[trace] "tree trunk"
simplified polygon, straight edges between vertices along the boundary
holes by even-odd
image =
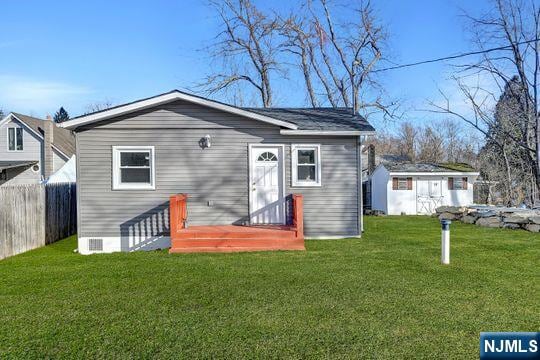
[[[534,205],[537,205],[538,202],[540,202],[539,196],[540,192],[540,119],[537,114],[536,129],[536,161],[535,165],[536,165],[535,169],[536,189],[536,193]]]
[[[507,206],[512,206],[512,200],[511,202],[512,196],[512,184],[511,169],[505,147],[503,145],[502,150],[503,156],[505,163],[507,181],[506,182],[506,199],[505,199]]]

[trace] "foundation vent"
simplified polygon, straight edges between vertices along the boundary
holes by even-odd
[[[91,251],[103,251],[103,239],[101,238],[90,238],[88,241],[88,250]]]

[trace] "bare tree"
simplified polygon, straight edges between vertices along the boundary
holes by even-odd
[[[457,163],[466,163],[475,167],[479,167],[478,156],[478,146],[481,140],[463,131],[457,122],[448,119],[441,125],[436,127],[427,125],[423,127],[407,121],[401,123],[395,132],[379,131],[375,139],[371,141],[375,146],[378,154],[397,155],[401,158],[405,158],[413,162],[421,162],[442,163],[446,162]]]
[[[439,163],[443,162],[445,158],[444,139],[442,134],[438,131],[430,126],[426,126],[421,132],[419,136],[418,143],[418,153],[417,157],[418,161],[422,162]]]
[[[217,37],[217,42],[208,48],[214,61],[219,62],[218,67],[199,86],[209,95],[228,90],[235,87],[240,83],[248,84],[255,89],[263,106],[268,107],[272,105],[273,101],[272,74],[280,70],[277,58],[280,46],[277,19],[262,12],[249,0],[217,0],[211,2],[217,13],[224,29]]]
[[[299,68],[301,69],[310,103],[312,107],[317,107],[319,103],[315,90],[312,78],[312,70],[316,70],[317,76],[321,77],[320,69],[314,61],[314,53],[313,36],[309,31],[306,31],[308,19],[297,15],[293,15],[286,19],[281,19],[281,24],[280,29],[281,33],[286,39],[283,45],[284,51],[291,53],[299,59]],[[331,104],[334,104],[333,98],[330,97]],[[323,77],[323,85],[327,84]],[[329,86],[327,91],[330,91]]]
[[[395,102],[385,103],[383,99],[385,95],[384,91],[375,73],[376,67],[383,59],[383,50],[386,46],[387,34],[384,28],[378,21],[370,2],[361,2],[359,6],[347,12],[349,17],[335,16],[331,0],[308,0],[307,6],[310,10],[311,18],[309,33],[311,39],[315,40],[315,46],[310,47],[311,55],[310,60],[319,80],[322,84],[328,101],[334,106],[340,105],[353,108],[354,113],[361,111],[367,117],[374,112],[381,112],[386,116],[394,116]]]
[[[461,137],[462,129],[457,122],[453,121],[449,119],[445,119],[441,125],[441,131],[443,135],[445,143],[446,153],[447,160],[450,162],[457,162],[461,155],[460,153],[462,149],[461,145]]]
[[[110,108],[114,106],[114,103],[110,100],[109,99],[105,99],[105,100],[99,102],[95,102],[87,105],[85,108],[85,114],[87,114],[105,110]]]
[[[343,68],[348,75],[352,92],[353,109],[356,114],[360,108],[369,105],[360,103],[360,93],[359,89],[365,82],[369,82],[371,73],[373,67],[381,58],[380,42],[384,40],[386,36],[381,27],[376,25],[373,15],[373,11],[369,2],[355,10],[360,20],[358,23],[348,24],[352,30],[353,34],[342,36],[338,36],[333,19],[329,9],[327,0],[319,0],[324,10],[324,16],[330,41],[338,55],[339,60]],[[342,88],[342,93],[343,100],[348,107],[347,95],[343,85]]]
[[[482,133],[492,145],[492,149],[498,149],[504,157],[508,154],[509,147],[518,147],[524,152],[525,162],[514,166],[509,159],[507,166],[513,171],[530,163],[535,186],[533,202],[537,201],[540,188],[540,120],[539,107],[540,35],[540,9],[535,2],[527,3],[520,0],[495,0],[492,12],[479,18],[469,17],[475,45],[481,50],[498,48],[498,51],[485,51],[477,61],[459,66],[459,71],[454,78],[460,91],[470,106],[470,114],[456,109],[451,104],[448,95],[441,93],[445,99],[445,104],[432,103],[435,112],[448,114],[462,120]],[[511,91],[518,92],[515,96],[519,99],[519,116],[512,119],[513,126],[502,126],[496,118],[493,103],[497,100],[493,90],[487,82],[495,83],[499,92],[503,91],[512,80],[519,86],[513,86]],[[478,84],[470,85],[466,82],[472,76],[479,76]]]
[[[413,126],[410,122],[403,122],[400,127],[398,132],[399,144],[399,155],[406,155],[411,161],[415,161],[416,157],[417,146],[418,138],[418,129]]]

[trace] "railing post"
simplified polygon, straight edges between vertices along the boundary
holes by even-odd
[[[299,194],[292,194],[293,202],[293,224],[296,229],[296,237],[300,239],[304,239],[303,220],[303,196]]]
[[[185,224],[187,217],[187,194],[178,194],[170,196],[169,215],[170,213],[170,228],[171,236],[180,230],[185,228]]]

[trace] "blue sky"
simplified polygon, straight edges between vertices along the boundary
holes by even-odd
[[[17,111],[42,117],[64,106],[72,116],[82,113],[88,104],[108,100],[116,104],[154,95],[176,88],[183,89],[190,87],[208,72],[209,61],[199,49],[211,42],[219,28],[214,15],[204,1],[190,0],[125,1],[97,0],[83,2],[30,0],[26,1],[2,1],[2,12],[3,25],[0,34],[0,107],[7,111]],[[470,46],[461,14],[462,9],[475,14],[483,12],[488,6],[487,1],[445,0],[417,1],[371,0],[383,23],[387,24],[391,36],[392,60],[399,64],[443,56],[469,50]],[[433,64],[389,72],[384,77],[384,83],[391,96],[403,99],[407,107],[413,110],[407,115],[414,120],[429,121],[434,116],[414,109],[425,108],[425,98],[437,99],[437,87],[446,87],[449,68],[444,64]],[[281,96],[277,95],[279,106],[306,106],[304,96]],[[264,6],[285,6],[286,2],[271,1]]]

